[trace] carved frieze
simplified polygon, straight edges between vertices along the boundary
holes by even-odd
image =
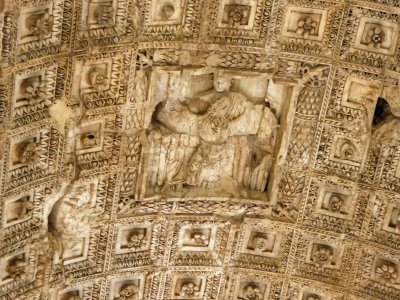
[[[166,86],[162,88],[156,87],[149,89],[157,98],[151,100],[155,108],[149,141],[150,151],[152,155],[147,173],[148,181],[148,192],[172,194],[186,190],[190,193],[204,194],[206,188],[208,194],[221,193],[253,197],[265,191],[272,164],[271,156],[275,148],[276,131],[278,127],[278,121],[271,109],[262,106],[268,89],[268,80],[260,74],[236,76],[217,72],[212,73],[203,68],[195,72],[189,70],[180,74],[174,71],[164,72],[159,71],[152,74],[152,81],[161,80]],[[246,89],[246,83],[260,83],[260,89],[256,91]],[[277,99],[278,107],[283,105],[283,99]],[[194,80],[202,82],[193,87]],[[164,89],[170,92],[165,93]]]
[[[156,300],[160,299],[183,300],[347,300],[400,299],[400,90],[399,3],[395,0],[71,0],[0,1],[0,300]]]

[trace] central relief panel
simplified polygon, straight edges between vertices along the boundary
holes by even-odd
[[[275,156],[279,150],[277,146],[279,127],[279,116],[284,108],[285,86],[274,84],[267,74],[256,72],[232,72],[228,70],[201,68],[178,69],[153,67],[150,78],[148,99],[153,112],[147,123],[147,138],[146,197],[155,195],[196,197],[198,196],[248,198],[267,200],[267,184],[271,179]]]

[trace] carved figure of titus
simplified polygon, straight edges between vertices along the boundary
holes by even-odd
[[[150,163],[149,179],[150,185],[155,187],[168,186],[173,190],[188,186],[218,190],[242,191],[247,190],[263,192],[265,189],[272,161],[272,153],[275,142],[275,133],[277,125],[276,117],[269,108],[262,104],[256,104],[252,102],[242,93],[230,91],[233,80],[225,75],[219,74],[214,74],[213,81],[213,89],[199,93],[191,98],[178,99],[171,97],[157,106],[154,116],[154,122],[155,128],[150,135],[151,151],[153,158]]]

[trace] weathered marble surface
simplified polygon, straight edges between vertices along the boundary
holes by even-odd
[[[400,2],[393,0],[27,0],[0,1],[0,299],[97,300],[219,299],[250,300],[333,300],[400,299]]]

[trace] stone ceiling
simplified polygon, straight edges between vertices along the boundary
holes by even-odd
[[[0,299],[51,300],[143,300],[226,300],[337,300],[400,299],[400,0],[148,0],[2,0],[0,4],[0,159]]]

